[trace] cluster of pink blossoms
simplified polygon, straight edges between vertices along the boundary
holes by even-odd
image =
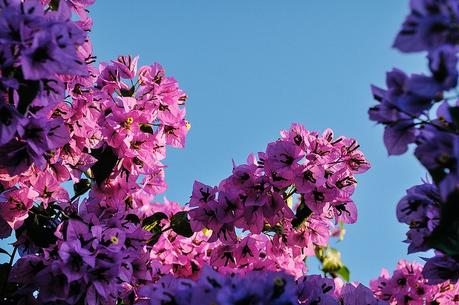
[[[157,242],[153,246],[150,255],[152,260],[153,278],[158,279],[167,274],[172,274],[177,277],[184,278],[188,278],[197,279],[203,265],[210,264],[210,257],[213,249],[217,244],[205,242],[207,238],[204,232],[197,232],[191,237],[182,236],[171,230],[167,230],[160,235]],[[148,208],[156,212],[164,213],[167,217],[163,221],[163,227],[167,228],[171,228],[170,219],[178,213],[185,211],[184,207],[174,202],[169,201],[165,198],[164,203],[153,203]]]
[[[134,295],[134,287],[154,278],[155,255],[150,256],[151,249],[161,233],[161,226],[150,221],[154,212],[150,204],[153,197],[167,188],[164,178],[164,165],[160,162],[166,157],[166,146],[183,147],[189,126],[185,118],[184,104],[187,97],[174,78],[167,77],[163,68],[158,64],[137,68],[138,57],[120,56],[115,60],[95,66],[91,42],[86,35],[93,24],[86,7],[95,1],[62,0],[58,1],[11,0],[0,3],[0,52],[1,56],[0,115],[0,239],[16,236],[11,262],[18,251],[21,257],[14,265],[1,264],[0,295],[2,301],[11,304],[114,304],[120,299]],[[67,190],[73,185],[74,193]]]
[[[151,252],[151,262],[154,273],[154,279],[159,279],[162,275],[170,274],[182,278],[197,279],[203,266],[210,265],[219,272],[231,274],[235,273],[244,274],[253,270],[276,271],[284,271],[293,275],[297,278],[307,273],[303,255],[296,256],[290,248],[278,248],[267,235],[262,234],[246,236],[240,239],[236,247],[230,247],[218,241],[208,242],[210,232],[205,230],[198,231],[191,237],[184,237],[171,230],[165,230],[153,246]],[[164,203],[153,203],[150,208],[157,213],[162,211],[168,218],[163,220],[163,228],[171,228],[170,219],[175,215],[186,210],[186,208],[166,199]]]
[[[422,275],[424,266],[418,263],[401,260],[398,263],[392,275],[385,269],[382,270],[380,276],[376,279],[371,281],[370,286],[377,298],[381,300],[387,301],[392,305],[400,304],[413,305],[421,305],[425,304],[434,305],[440,304],[449,305],[459,304],[459,284],[448,281],[437,283],[432,283]]]
[[[174,79],[166,76],[163,68],[158,64],[144,66],[137,70],[138,57],[120,56],[117,60],[101,64],[98,68],[86,64],[87,75],[82,76],[66,70],[67,74],[56,68],[53,75],[59,87],[54,100],[41,98],[50,89],[44,86],[20,114],[20,104],[14,109],[15,100],[3,100],[0,106],[11,111],[13,119],[0,126],[3,141],[8,133],[9,142],[0,147],[9,156],[0,161],[0,180],[5,191],[1,197],[0,236],[7,237],[13,229],[19,229],[32,207],[47,209],[56,202],[63,209],[71,206],[72,201],[62,183],[71,180],[81,188],[89,189],[88,180],[82,179],[83,174],[97,183],[90,192],[93,197],[103,196],[115,200],[128,200],[134,209],[139,203],[132,199],[140,192],[153,196],[162,192],[167,188],[164,178],[164,166],[160,161],[165,158],[166,146],[183,147],[188,127],[183,106],[187,97]],[[86,38],[83,44],[74,49],[79,58],[93,59],[90,40]],[[81,14],[82,20],[71,25],[83,32],[92,23],[87,14]],[[81,3],[60,1],[59,10],[69,6],[78,13],[84,10]],[[23,150],[13,149],[12,142],[26,146]],[[11,95],[18,95],[20,103],[22,91]],[[36,2],[37,9],[44,9]],[[45,28],[38,33],[47,33]],[[7,8],[4,14],[13,8]]]
[[[281,138],[269,144],[265,152],[258,153],[258,159],[253,155],[249,156],[246,164],[234,166],[232,175],[220,182],[219,187],[212,187],[195,181],[191,198],[189,203],[191,227],[196,231],[207,229],[212,232],[208,242],[222,242],[215,250],[219,255],[213,258],[213,265],[232,269],[236,267],[258,270],[286,270],[298,276],[305,270],[302,262],[307,256],[314,256],[316,247],[326,247],[334,223],[354,223],[357,219],[357,209],[351,198],[357,183],[354,175],[365,171],[370,167],[355,140],[344,137],[335,138],[332,131],[328,129],[322,134],[308,131],[301,125],[293,124],[290,129],[281,132]],[[243,238],[237,237],[237,230],[250,233]],[[298,202],[294,208],[287,203],[291,199]],[[264,259],[271,256],[277,259]]]

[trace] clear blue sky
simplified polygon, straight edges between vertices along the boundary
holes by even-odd
[[[124,1],[118,0],[99,0],[91,9],[95,27],[91,35],[99,60],[108,60],[122,54],[140,55],[142,65],[157,61],[163,64],[168,74],[177,78],[190,97],[187,110],[192,127],[184,150],[169,150],[167,165],[168,198],[183,203],[188,201],[194,179],[210,184],[216,184],[231,173],[231,158],[241,164],[249,153],[263,150],[268,142],[277,138],[280,129],[288,128],[291,122],[299,122],[311,130],[322,130],[327,127],[334,129],[336,133],[357,138],[373,167],[367,174],[359,177],[359,186],[354,197],[359,209],[359,223],[347,226],[346,238],[339,246],[345,262],[351,270],[351,278],[365,283],[378,275],[382,266],[392,269],[399,258],[416,259],[419,255],[406,256],[406,245],[402,242],[407,228],[395,220],[395,205],[408,187],[418,183],[426,174],[411,155],[388,158],[382,142],[382,128],[367,120],[367,108],[374,104],[369,89],[371,83],[383,85],[386,71],[395,66],[414,72],[426,70],[423,55],[406,56],[390,48],[393,40],[408,10],[408,1],[392,0],[377,1],[373,0],[295,0],[283,1],[261,0],[169,0],[165,1],[149,0]]]

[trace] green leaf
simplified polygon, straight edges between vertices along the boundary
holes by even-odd
[[[322,263],[323,260],[325,256],[324,257],[325,253],[325,249],[324,247],[316,246],[314,250],[315,250],[315,255],[319,260]]]
[[[160,237],[161,237],[162,231],[157,229],[155,229],[152,233],[152,237],[147,241],[147,245],[150,246],[152,246],[157,243]]]
[[[135,86],[133,86],[128,89],[122,88],[120,90],[121,96],[126,97],[132,97],[134,95],[135,91]]]
[[[160,226],[161,220],[166,219],[168,219],[167,215],[165,213],[159,212],[157,212],[152,215],[144,219],[143,218],[142,225],[143,229],[151,232]]]
[[[129,214],[127,215],[126,215],[125,219],[130,222],[134,224],[140,224],[140,220],[138,216],[134,214]]]
[[[140,130],[145,133],[153,134],[154,132],[152,126],[148,124],[141,124],[140,126]]]
[[[155,244],[159,239],[162,233],[163,224],[162,226],[161,224],[161,220],[169,218],[167,216],[167,215],[161,212],[157,212],[152,215],[142,220],[142,228],[152,233],[152,237],[147,241],[147,245],[151,246]]]
[[[51,0],[49,4],[49,6],[50,10],[55,11],[57,11],[59,6],[59,0]]]
[[[341,256],[340,252],[336,249],[332,248],[328,248],[323,259],[322,264],[322,270],[325,272],[331,273],[336,272],[342,268],[343,264],[341,260]]]
[[[340,228],[339,237],[339,241],[345,240],[344,239],[344,238],[346,231],[344,227],[344,223],[343,221],[339,221],[339,230]]]
[[[184,211],[182,211],[173,215],[171,219],[171,226],[173,231],[178,234],[185,237],[191,237],[194,233],[191,228],[191,226],[188,217],[188,212]]]
[[[350,273],[349,269],[345,266],[343,265],[337,272],[336,270],[336,274],[338,274],[341,278],[347,282],[349,282],[350,278]]]

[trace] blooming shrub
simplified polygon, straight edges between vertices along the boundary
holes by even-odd
[[[331,238],[343,238],[343,226],[357,221],[357,207],[351,198],[357,184],[356,176],[371,168],[355,139],[335,135],[329,128],[320,134],[295,123],[261,152],[249,155],[245,164],[233,165],[232,173],[215,187],[195,181],[189,202],[183,205],[165,199],[161,204],[155,197],[166,190],[164,158],[168,147],[183,148],[190,125],[185,118],[186,95],[159,63],[138,67],[138,57],[124,56],[97,65],[88,34],[93,26],[87,10],[95,0],[3,0],[0,6],[0,238],[14,238],[12,253],[0,248],[0,254],[9,256],[9,262],[0,265],[0,299],[2,304],[178,304],[323,304],[327,305],[382,304],[452,304],[459,302],[457,248],[457,175],[459,107],[448,94],[457,85],[456,50],[458,1],[412,0],[412,10],[394,44],[403,52],[428,51],[430,75],[408,75],[396,69],[386,75],[388,90],[372,87],[379,104],[370,109],[370,118],[385,125],[384,141],[390,154],[405,154],[410,143],[416,143],[415,155],[428,170],[433,180],[409,189],[398,205],[397,218],[410,226],[407,238],[410,253],[434,248],[438,252],[425,266],[401,260],[392,276],[384,269],[379,278],[371,282],[370,289],[359,283],[349,283],[349,271],[341,260],[339,251],[329,246]],[[324,275],[309,275],[305,262],[310,257],[318,257]],[[433,120],[428,113],[438,102],[437,117]]]
[[[387,270],[383,269],[380,275],[377,279],[371,281],[370,286],[379,299],[387,301],[391,304],[454,304],[459,301],[459,284],[454,284],[450,281],[445,281],[437,284],[433,284],[422,275],[423,270],[423,266],[418,263],[411,263],[401,259],[398,263],[392,275],[391,276]]]

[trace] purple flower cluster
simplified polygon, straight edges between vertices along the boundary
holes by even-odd
[[[300,198],[301,208],[319,219],[325,217],[346,223],[354,223],[357,218],[355,205],[350,198],[357,184],[354,174],[365,172],[369,168],[369,164],[364,157],[355,140],[341,137],[335,139],[331,130],[326,130],[321,136],[316,132],[308,132],[303,126],[295,124],[290,129],[282,132],[282,138],[267,145],[266,151],[258,154],[258,161],[253,154],[249,156],[247,164],[234,166],[232,175],[221,182],[218,187],[211,187],[195,181],[189,206],[193,208],[190,212],[192,226],[196,231],[205,228],[213,230],[212,240],[220,239],[222,242],[230,244],[235,241],[235,227],[258,234],[269,228],[273,228],[281,221],[289,220],[294,227],[299,227],[307,217],[300,219],[300,215],[295,215],[285,200],[296,194]]]
[[[443,278],[440,282],[436,283],[426,279],[424,275],[429,273],[429,264],[433,261],[439,259],[438,255],[436,258],[432,259],[423,267],[421,264],[413,262],[413,263],[403,260],[399,261],[391,276],[386,269],[383,269],[380,275],[377,279],[371,281],[370,286],[377,298],[386,301],[392,305],[402,304],[413,305],[430,304],[434,305],[438,304],[455,305],[459,300],[459,283],[454,284],[449,281],[451,273]]]
[[[163,277],[159,282],[143,287],[139,293],[138,305],[149,305],[172,304],[181,305],[196,304],[209,305],[213,304],[226,305],[248,304],[259,305],[294,305],[298,304],[317,305],[382,305],[386,303],[375,298],[371,290],[360,284],[344,284],[340,281],[316,276],[303,277],[295,281],[292,277],[281,272],[265,272],[253,271],[244,276],[236,275],[221,275],[208,267],[204,269],[198,281],[184,280],[179,280],[169,277]]]
[[[410,244],[408,248],[408,253],[426,251],[431,248],[428,244],[428,239],[434,230],[438,225],[440,214],[440,196],[435,185],[429,183],[425,183],[413,187],[407,190],[407,195],[401,199],[397,206],[397,217],[399,221],[408,225],[409,225],[410,229],[407,233],[407,238],[406,242]]]
[[[0,150],[1,156],[0,166],[5,167],[11,176],[25,172],[33,163],[43,170],[49,157],[49,152],[66,144],[69,139],[69,131],[60,117],[53,115],[53,111],[57,104],[64,100],[66,76],[81,75],[88,75],[87,64],[93,59],[85,57],[83,50],[87,42],[86,32],[81,23],[85,16],[79,21],[73,21],[70,4],[65,1],[60,1],[58,7],[45,6],[37,0],[22,1],[18,0],[3,1],[0,5]]]
[[[27,220],[30,214],[59,218],[51,223],[42,224],[49,227],[51,235],[58,223],[63,220],[60,212],[75,204],[77,198],[90,190],[90,198],[104,199],[134,208],[141,208],[154,196],[166,190],[164,166],[161,162],[166,156],[166,146],[183,147],[190,125],[185,119],[185,101],[187,97],[174,78],[166,76],[164,69],[157,63],[137,69],[138,57],[121,56],[109,63],[103,63],[97,68],[89,63],[95,58],[92,54],[92,47],[89,39],[84,39],[84,43],[75,51],[78,56],[88,59],[85,76],[71,70],[66,75],[54,73],[67,95],[64,100],[64,94],[58,96],[44,107],[36,107],[32,104],[39,101],[39,96],[34,96],[24,115],[19,113],[13,100],[0,103],[2,114],[6,125],[0,125],[0,135],[7,140],[1,146],[0,175],[1,191],[5,190],[4,196],[0,197],[0,238],[6,238],[15,230],[18,237],[17,246],[21,252],[37,252],[36,242],[32,242],[26,227],[35,226],[35,218]],[[41,24],[49,26],[45,21],[54,22],[66,18],[61,28],[67,27],[89,30],[92,22],[87,15],[86,7],[91,1],[58,1],[39,8],[44,11]],[[72,198],[62,184],[69,181],[74,184],[75,193]],[[70,7],[84,19],[77,21],[69,21]],[[18,2],[17,8],[21,13],[26,2]],[[10,96],[21,98],[22,91],[14,92]],[[30,149],[41,153],[29,158]],[[26,84],[28,92],[33,89],[31,84]],[[24,150],[19,149],[19,143],[28,149]],[[16,7],[11,4],[4,12]],[[13,128],[15,122],[22,122]],[[9,117],[7,111],[13,111]]]
[[[72,217],[59,225],[55,233],[57,241],[44,250],[40,256],[34,255],[23,256],[14,266],[11,272],[10,283],[14,283],[18,288],[15,294],[15,301],[19,304],[75,304],[83,300],[87,305],[105,304],[113,304],[116,299],[127,297],[132,292],[133,286],[145,281],[151,281],[152,272],[149,263],[150,259],[147,247],[147,242],[151,237],[151,233],[145,230],[128,211],[116,208],[113,203],[92,199],[82,203],[77,217]],[[35,291],[39,291],[37,298],[33,296]]]
[[[398,203],[397,216],[400,222],[408,224],[410,228],[407,234],[407,241],[410,245],[408,253],[423,251],[433,248],[452,258],[459,254],[459,248],[456,241],[459,237],[457,229],[459,210],[456,206],[459,198],[459,99],[456,88],[458,81],[457,57],[459,42],[459,0],[410,0],[411,10],[395,40],[394,47],[403,52],[427,52],[429,74],[415,74],[409,75],[397,68],[387,73],[386,80],[387,89],[382,89],[373,85],[372,92],[378,104],[369,110],[369,119],[384,125],[384,142],[389,155],[399,155],[407,152],[409,144],[415,144],[414,155],[428,171],[433,182],[413,187],[407,191],[407,195]],[[429,277],[435,281],[435,272],[429,272]]]
[[[362,305],[385,305],[387,303],[376,298],[371,290],[359,283],[351,283],[343,284],[342,280],[336,279],[325,278],[318,275],[309,275],[301,278],[297,280],[299,300],[299,304],[314,305],[345,305],[349,304]]]
[[[180,262],[183,266],[195,259],[199,268],[205,261],[190,256],[191,230],[177,208],[176,215],[166,215],[150,203],[154,196],[165,191],[164,166],[161,162],[166,156],[166,146],[183,147],[190,125],[185,119],[185,101],[187,97],[174,78],[167,76],[162,66],[157,63],[137,69],[138,57],[120,56],[115,60],[95,66],[91,42],[85,33],[91,30],[92,22],[87,9],[94,0],[4,0],[0,5],[0,239],[16,236],[11,255],[1,248],[0,255],[10,255],[10,264],[0,264],[0,297],[2,304],[116,304],[120,298],[135,296],[135,288],[168,272],[153,245],[167,234],[166,222],[173,226],[175,236],[186,235]],[[184,271],[176,274],[189,276],[196,273],[195,269],[182,266]],[[15,264],[15,253],[22,256]]]

